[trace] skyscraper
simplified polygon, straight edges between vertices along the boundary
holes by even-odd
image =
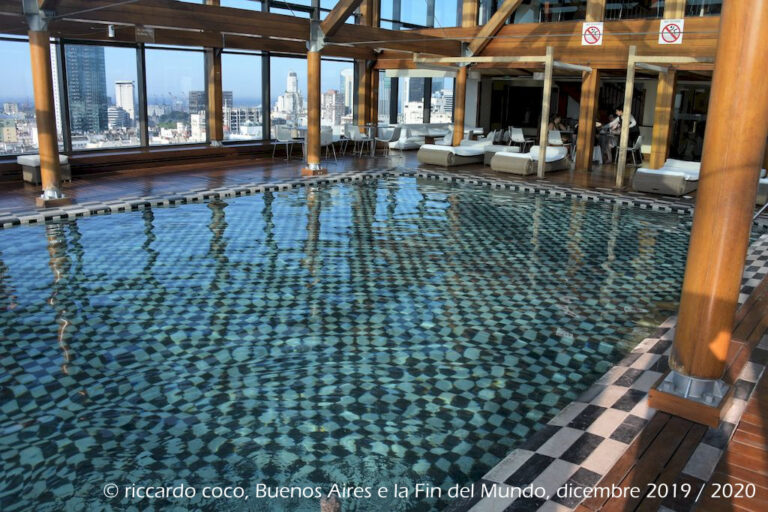
[[[341,73],[340,90],[343,96],[345,111],[345,113],[351,113],[353,109],[354,97],[354,73],[352,68],[342,69]]]
[[[108,125],[107,111],[108,107],[106,88],[105,59],[104,47],[100,46],[70,44],[65,46],[65,57],[71,130],[75,133],[98,132],[106,130]]]
[[[205,91],[189,91],[189,100],[188,105],[190,114],[199,114],[199,112],[206,110],[207,103],[207,99]]]
[[[135,85],[133,81],[115,81],[115,101],[116,107],[123,109],[127,114],[130,121],[135,121],[134,96],[134,91]]]
[[[344,110],[345,109],[341,95],[339,91],[332,89],[322,94],[321,103],[321,120],[323,124],[334,126],[341,126],[341,119],[345,113]]]

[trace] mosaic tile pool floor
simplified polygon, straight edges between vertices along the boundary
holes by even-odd
[[[548,197],[407,177],[391,177],[258,194],[253,196],[13,228],[0,233],[0,490],[1,510],[214,510],[318,510],[318,500],[145,500],[103,497],[103,485],[238,485],[252,492],[256,484],[329,487],[331,483],[363,486],[472,483],[587,388],[677,307],[691,217],[567,198]],[[344,510],[433,510],[445,502],[375,498],[343,501]]]

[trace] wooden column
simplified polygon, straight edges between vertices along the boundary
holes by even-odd
[[[763,169],[767,169],[768,171],[768,142],[766,145],[766,149],[764,158],[763,163]]]
[[[549,46],[546,51],[546,59],[544,77],[542,107],[539,142],[539,154],[537,172],[538,178],[544,178],[545,174],[546,160],[546,150],[548,142],[548,129],[551,99],[551,93],[553,78],[553,68],[554,54],[553,47]]]
[[[463,0],[462,7],[462,14],[461,27],[472,27],[476,26],[478,17],[478,0]]]
[[[665,5],[664,11],[663,18],[668,19],[674,19],[683,18],[685,15],[686,0],[666,0]]]
[[[50,48],[50,36],[47,30],[42,31],[32,30],[29,33],[29,41],[35,105],[36,124],[38,132],[38,150],[40,157],[41,180],[43,193],[41,197],[37,198],[37,205],[41,207],[56,206],[71,203],[71,199],[65,198],[61,191],[61,171],[59,157],[56,123]]]
[[[370,76],[370,84],[369,117],[371,123],[378,125],[379,89],[379,71],[374,68],[369,70]]]
[[[652,146],[649,167],[654,169],[658,169],[662,167],[668,157],[671,135],[675,93],[676,75],[676,70],[671,68],[665,73],[660,73],[658,83],[652,135]]]
[[[586,13],[585,22],[600,22],[604,20],[605,4],[607,0],[587,0]]]
[[[206,88],[207,90],[207,118],[208,138],[212,146],[220,146],[224,137],[223,132],[223,100],[221,70],[221,48],[206,48],[205,55]],[[220,6],[220,0],[205,0],[206,5]]]
[[[600,85],[600,71],[596,69],[589,73],[585,72],[582,76],[582,83],[578,132],[575,165],[575,170],[581,170],[590,171],[593,154],[594,142]]]
[[[356,100],[357,102],[357,120],[360,127],[369,123],[370,110],[369,106],[371,89],[370,74],[366,61],[359,61],[358,68],[358,87]]]
[[[307,134],[306,145],[307,165],[302,171],[302,175],[312,175],[325,174],[327,171],[320,166],[320,157],[321,117],[320,113],[321,103],[321,87],[320,83],[321,69],[321,59],[319,51],[308,51],[307,56],[308,75],[307,94]]]
[[[765,81],[765,64],[768,60],[768,0],[755,0],[750,2],[724,1],[710,98],[697,197],[676,331],[669,367],[679,375],[705,379],[721,379],[731,338],[748,243],[757,185],[757,176],[764,156],[768,125],[768,88]],[[664,394],[657,394],[652,399],[651,406],[686,416],[689,410],[664,400]],[[696,402],[684,401],[693,410]],[[750,107],[734,109],[734,105],[746,105]],[[720,418],[709,418],[711,424]]]
[[[631,110],[635,78],[635,66],[636,46],[630,46],[626,80],[625,85],[625,92],[620,139],[617,158],[616,183],[617,188],[623,187],[623,181],[626,168],[627,152],[629,137],[629,133],[631,118]]]
[[[221,56],[222,50],[219,48],[207,48],[205,54],[205,61],[207,85],[207,96],[208,102],[207,115],[208,135],[211,146],[220,146],[224,137],[223,128],[223,103],[222,80],[221,67],[222,63]]]
[[[458,68],[455,82],[455,86],[453,112],[453,119],[454,123],[452,141],[452,146],[459,146],[464,134],[465,114],[466,96],[467,66],[463,65]]]

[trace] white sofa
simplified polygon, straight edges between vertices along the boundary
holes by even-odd
[[[423,164],[436,165],[446,167],[478,163],[482,163],[484,159],[485,149],[491,144],[488,142],[480,142],[463,140],[459,146],[452,146],[433,144],[425,144],[420,147],[417,156],[418,161]]]
[[[507,152],[498,152],[491,158],[490,163],[491,168],[496,171],[505,172],[521,175],[528,175],[537,173],[540,150],[540,146],[531,146],[529,153]],[[569,169],[570,165],[568,158],[568,148],[561,146],[547,146],[545,160],[545,172]]]
[[[701,162],[668,159],[660,169],[637,168],[633,180],[633,189],[642,192],[679,196],[692,192],[697,188],[698,184]],[[759,178],[756,204],[764,204],[768,199],[768,181],[766,169],[762,169]]]
[[[405,150],[419,149],[425,142],[424,136],[443,137],[442,141],[436,141],[436,143],[450,145],[451,141],[447,139],[452,135],[453,124],[449,123],[431,123],[427,124],[400,124],[401,130],[400,140],[389,143],[390,149]],[[465,128],[465,136],[469,133],[476,131],[476,128]]]

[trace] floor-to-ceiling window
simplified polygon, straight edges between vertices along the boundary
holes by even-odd
[[[432,77],[431,82],[430,117],[430,123],[451,123],[453,119],[453,106],[454,84],[454,79],[450,77]]]
[[[686,0],[686,16],[697,16],[720,15],[722,8],[723,0]]]
[[[424,122],[425,78],[418,77],[402,77],[398,79],[399,91],[399,101],[398,122],[409,124],[420,123]]]
[[[250,53],[224,52],[222,56],[222,94],[224,139],[236,141],[261,139],[263,135],[264,115],[262,95],[262,58],[260,54]]]
[[[553,22],[575,20],[583,20],[586,16],[586,8],[587,0],[523,0],[507,22],[528,23]],[[479,9],[479,25],[487,22],[503,2],[503,0],[480,0]]]
[[[0,59],[7,70],[13,74],[12,79],[0,80],[0,155],[11,155],[37,152],[38,148],[38,139],[29,46],[26,38],[2,37],[0,41]],[[62,131],[60,112],[60,93],[56,90],[55,98],[57,126],[59,145],[62,145]],[[56,75],[55,46],[52,46],[54,78],[57,82]]]
[[[162,145],[206,142],[207,138],[207,98],[204,71],[204,54],[203,50],[175,49],[153,46],[146,49],[147,108],[150,145]]]
[[[323,58],[321,62],[321,124],[332,128],[334,134],[338,135],[342,133],[344,124],[353,124],[353,107],[356,97],[353,78],[354,74],[354,62],[349,60]]]
[[[278,127],[282,125],[293,128],[306,127],[307,121],[306,106],[307,63],[306,58],[294,57],[283,57],[271,56],[270,61],[270,87],[271,91],[270,106],[272,137],[276,137]]]
[[[661,18],[664,13],[664,2],[659,0],[613,0],[605,4],[605,20],[649,18]]]
[[[69,125],[73,150],[139,146],[140,142],[138,131],[139,123],[137,61],[136,47],[103,46],[92,44],[64,43],[63,50],[64,66],[66,78],[64,82],[69,110]]]

